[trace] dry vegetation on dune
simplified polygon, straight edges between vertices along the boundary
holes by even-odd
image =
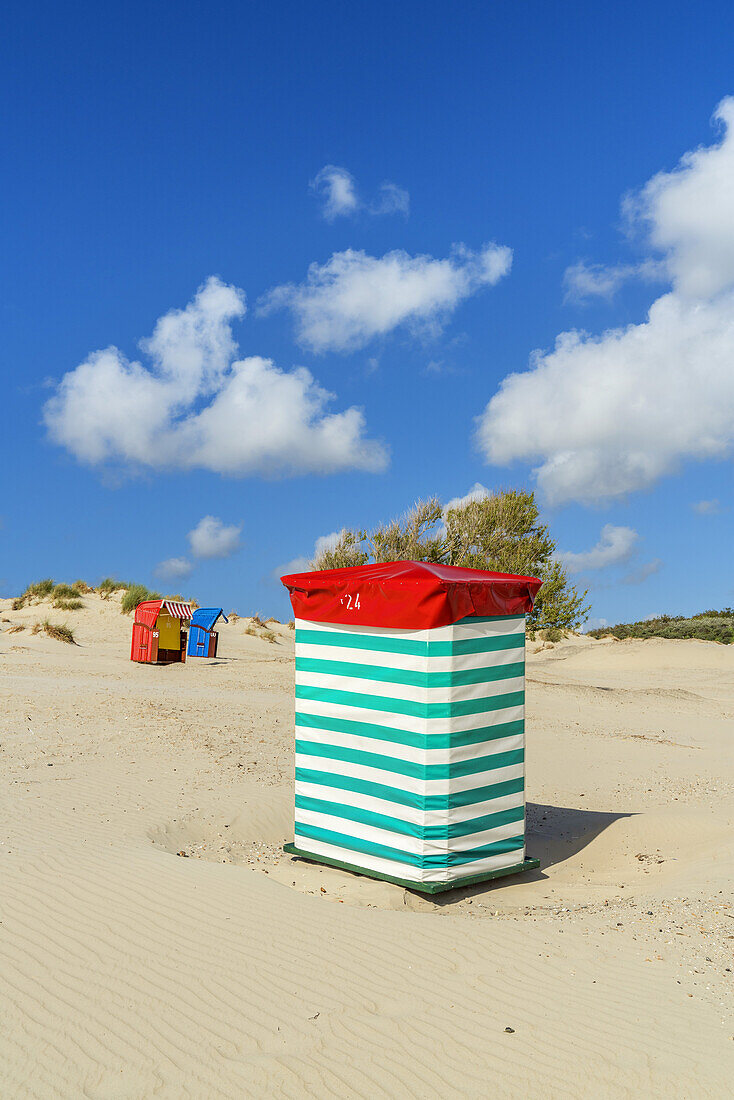
[[[77,580],[71,585],[56,582],[50,577],[29,585],[21,595],[12,601],[12,609],[16,611],[51,599],[54,608],[67,611],[79,611],[85,606],[81,596],[97,593],[103,600],[107,600],[114,594],[121,592],[120,609],[123,614],[129,614],[140,602],[163,598],[159,592],[149,589],[146,585],[121,581],[107,577],[95,588],[83,580]],[[188,599],[178,594],[167,598],[188,603],[194,609],[200,605],[195,599]]]
[[[44,620],[34,624],[32,631],[33,634],[44,633],[55,640],[61,641],[72,645],[76,644],[75,638],[73,630],[65,625],[53,624],[48,620]]]

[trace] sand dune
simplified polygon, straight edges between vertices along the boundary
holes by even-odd
[[[528,783],[530,851],[543,861],[538,873],[427,899],[397,887],[287,858],[279,849],[291,830],[293,634],[278,625],[274,644],[246,634],[247,619],[221,627],[219,659],[159,668],[133,665],[128,661],[130,624],[115,601],[89,595],[81,612],[59,613],[42,604],[16,612],[0,600],[0,1018],[0,1095],[11,1097],[486,1097],[727,1097],[734,1077],[734,736],[734,648],[701,642],[572,640],[550,648],[533,644],[528,666]],[[10,628],[48,617],[75,625],[77,647]]]

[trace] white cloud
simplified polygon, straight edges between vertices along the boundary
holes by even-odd
[[[596,570],[628,560],[632,553],[638,538],[638,533],[629,527],[606,524],[602,529],[599,541],[591,550],[583,552],[560,552],[557,556],[569,573],[573,574],[589,570]]]
[[[462,301],[484,286],[493,285],[509,271],[512,260],[512,250],[490,243],[476,253],[458,246],[450,258],[438,260],[426,255],[412,256],[399,249],[378,258],[353,250],[336,253],[323,265],[312,264],[303,283],[275,287],[260,303],[260,313],[289,308],[295,317],[297,340],[315,352],[330,350],[345,351],[362,347],[375,337],[384,335],[403,324],[413,331],[437,332]]]
[[[321,554],[335,549],[341,538],[344,533],[344,529],[317,537],[315,544],[311,561],[317,559]]]
[[[490,491],[478,481],[464,496],[456,497],[449,500],[444,507],[444,516],[449,510],[462,508],[473,502],[482,500],[486,498],[490,495]]]
[[[551,504],[575,500],[592,504],[646,488],[690,459],[721,459],[730,453],[734,439],[734,187],[734,129],[728,128],[718,144],[685,156],[677,171],[654,177],[634,203],[637,218],[647,224],[651,245],[666,250],[665,260],[674,288],[653,302],[646,321],[595,335],[574,331],[561,334],[551,352],[534,352],[528,372],[508,375],[478,421],[477,442],[490,462],[503,465],[518,460],[539,461],[534,471],[538,485]],[[716,115],[728,125],[734,121],[734,100],[725,100]],[[720,233],[714,248],[717,225]]]
[[[663,565],[662,559],[656,558],[648,562],[643,564],[629,573],[623,576],[620,583],[627,585],[637,585],[642,583],[650,577],[658,573]]]
[[[211,277],[184,310],[172,310],[158,321],[152,337],[140,345],[151,361],[150,369],[128,359],[114,346],[91,354],[80,366],[65,375],[43,413],[51,438],[87,464],[116,463],[139,469],[204,469],[229,475],[326,473],[353,468],[375,471],[386,468],[387,454],[383,444],[366,439],[363,413],[354,406],[341,413],[325,412],[333,395],[322,389],[305,368],[282,371],[270,360],[255,356],[237,360],[238,348],[232,334],[232,322],[245,313],[244,293]]]
[[[731,293],[710,303],[685,301],[671,292],[653,303],[646,323],[608,331],[596,339],[577,332],[562,333],[552,353],[534,355],[532,370],[507,377],[479,420],[478,442],[491,463],[502,464],[539,457],[542,461],[535,471],[539,487],[551,504],[575,500],[591,504],[653,485],[663,475],[673,473],[684,459],[722,458],[729,452],[734,436],[734,297]]]
[[[381,184],[378,199],[366,205],[358,194],[355,179],[347,169],[334,165],[325,165],[310,183],[310,189],[323,198],[322,214],[325,219],[330,222],[341,216],[347,216],[363,210],[372,215],[380,216],[398,213],[409,215],[410,199],[408,191],[391,182],[387,181]]]
[[[278,576],[310,571],[312,567],[312,562],[316,560],[321,553],[335,548],[344,533],[344,528],[316,538],[314,549],[310,557],[300,556],[292,560],[276,571]]]
[[[590,264],[582,260],[566,268],[563,280],[565,302],[583,303],[594,297],[598,297],[611,300],[623,284],[632,279],[653,281],[665,278],[665,266],[653,260],[646,260],[636,264],[622,264],[611,266],[600,264]]]
[[[219,518],[209,515],[202,518],[196,527],[189,532],[187,536],[193,556],[202,559],[226,558],[235,553],[241,546],[241,525],[225,525]]]
[[[717,144],[686,153],[674,171],[658,173],[639,193],[625,199],[624,209],[631,222],[646,228],[650,245],[663,254],[675,291],[685,296],[709,298],[734,284],[734,108],[734,98],[726,97],[716,108],[713,119],[722,126],[721,140]]]
[[[713,499],[709,500],[701,500],[692,504],[692,508],[697,514],[705,516],[718,515],[724,510],[721,505],[718,499]]]
[[[600,629],[609,625],[607,618],[597,617],[589,617],[579,630],[583,634],[587,633],[592,630]]]
[[[187,578],[191,574],[193,567],[191,563],[186,559],[182,557],[173,557],[160,562],[156,567],[154,571],[156,576],[162,579],[180,579]]]
[[[328,165],[322,168],[310,184],[311,189],[324,198],[323,215],[327,221],[332,221],[337,217],[347,215],[356,211],[360,205],[356,192],[356,186],[353,176],[346,169],[333,165]]]
[[[402,213],[407,217],[410,210],[410,197],[408,191],[391,182],[384,182],[380,187],[380,198],[370,206],[370,213],[377,215],[387,215],[395,213]]]

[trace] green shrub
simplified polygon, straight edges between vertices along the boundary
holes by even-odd
[[[688,617],[663,615],[647,620],[595,629],[588,632],[590,637],[597,638],[612,636],[621,640],[629,638],[643,639],[656,638],[681,639],[694,639],[718,642],[722,644],[732,644],[734,640],[734,610],[726,608],[720,611],[711,610]]]
[[[125,591],[121,603],[121,613],[128,614],[135,609],[139,603],[147,601],[161,599],[160,593],[148,589],[145,585],[139,584],[133,584],[125,586]]]
[[[84,580],[78,580],[73,583],[72,587],[77,593],[82,594],[87,594],[91,593],[95,590],[87,584]]]
[[[462,567],[538,577],[543,583],[528,619],[528,630],[555,628],[562,630],[576,629],[587,619],[589,608],[585,604],[586,593],[571,585],[562,564],[556,559],[556,544],[547,525],[543,524],[533,493],[525,490],[499,490],[480,499],[446,510],[438,498],[417,502],[401,517],[370,530],[343,530],[336,544],[322,551],[311,564],[312,569],[329,569],[400,560],[426,561]]]

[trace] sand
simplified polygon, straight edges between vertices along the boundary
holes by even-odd
[[[220,659],[166,667],[134,666],[128,659],[131,624],[116,600],[88,595],[80,612],[51,612],[48,603],[16,612],[0,600],[0,898],[0,1096],[4,1097],[565,1097],[729,1097],[734,1079],[734,648],[689,641],[599,642],[577,637],[549,648],[532,644],[528,665],[528,756],[529,852],[542,860],[542,871],[429,899],[387,884],[287,858],[279,846],[291,837],[293,633],[275,624],[275,643],[245,633],[246,618],[220,628]],[[10,627],[48,617],[75,627],[77,647]]]

